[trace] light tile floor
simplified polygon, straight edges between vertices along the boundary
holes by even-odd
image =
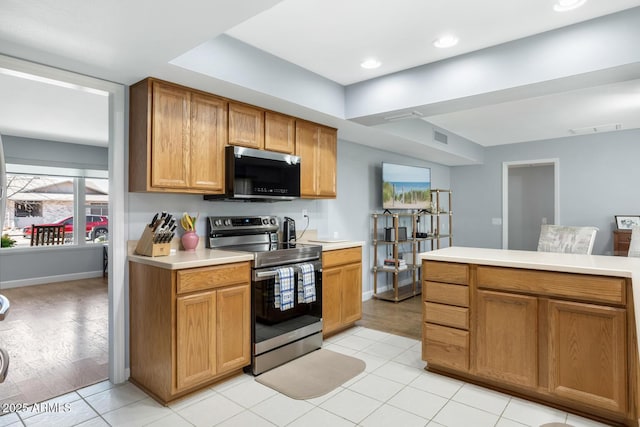
[[[366,371],[325,396],[307,400],[294,400],[256,382],[247,374],[237,376],[165,407],[156,402],[132,384],[113,385],[107,381],[69,393],[23,411],[12,412],[0,417],[0,426],[172,426],[311,426],[386,426],[409,427],[413,426],[446,427],[510,427],[537,426],[552,422],[566,423],[576,427],[593,427],[605,425],[578,416],[425,371],[421,356],[421,345],[419,341],[361,327],[355,327],[325,341],[324,348],[357,357],[366,362]]]

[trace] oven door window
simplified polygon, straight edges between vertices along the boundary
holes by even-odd
[[[297,288],[293,308],[283,311],[275,307],[275,295],[274,288],[276,280],[272,277],[253,282],[253,312],[255,321],[254,342],[259,343],[283,335],[287,334],[318,322],[322,317],[322,274],[319,270],[315,272],[316,301],[309,303],[298,303]],[[298,272],[295,272],[295,282],[298,287]]]

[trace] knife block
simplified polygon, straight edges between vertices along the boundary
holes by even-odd
[[[136,254],[141,255],[154,257],[159,256],[166,256],[170,254],[171,244],[170,242],[164,243],[154,243],[153,240],[154,236],[153,229],[147,226],[145,226],[144,230],[137,244],[135,251]]]

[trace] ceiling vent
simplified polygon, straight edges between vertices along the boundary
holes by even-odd
[[[448,144],[448,136],[445,134],[436,130],[434,130],[434,140],[436,141],[444,144]]]
[[[384,120],[391,121],[395,121],[408,119],[417,118],[422,118],[423,114],[417,111],[412,111],[408,112],[400,113],[393,115],[384,117]]]
[[[594,126],[590,126],[581,128],[577,128],[569,129],[569,133],[573,135],[587,134],[601,132],[606,132],[618,130],[622,129],[622,124],[618,123],[616,124],[606,124]]]

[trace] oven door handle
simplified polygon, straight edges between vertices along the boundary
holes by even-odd
[[[274,277],[277,275],[277,271],[275,270],[269,270],[271,271],[256,272],[256,277],[261,279],[264,278]]]
[[[257,271],[254,273],[256,279],[263,279],[272,278],[278,275],[277,270],[278,269],[271,269],[262,271]],[[322,269],[321,265],[318,267],[314,268],[314,272],[317,272],[322,273]],[[291,265],[293,266],[295,272],[299,272],[300,271],[299,264],[295,265]]]

